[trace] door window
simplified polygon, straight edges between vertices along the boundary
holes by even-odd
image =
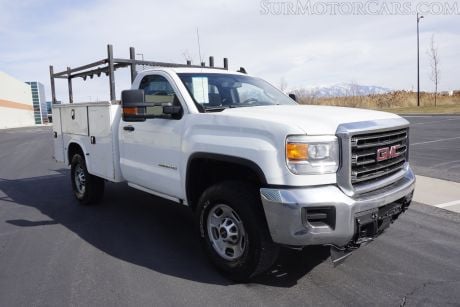
[[[140,84],[139,89],[144,90],[145,102],[156,104],[151,107],[146,107],[145,113],[147,114],[160,116],[165,115],[163,112],[163,106],[180,106],[180,103],[174,90],[169,82],[165,77],[158,75],[148,75],[143,78]]]

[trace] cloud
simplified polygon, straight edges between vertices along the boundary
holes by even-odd
[[[116,57],[128,57],[128,48],[132,46],[147,59],[163,61],[185,62],[184,52],[188,53],[195,63],[199,62],[196,29],[199,29],[202,55],[204,59],[213,54],[218,65],[223,57],[229,57],[232,70],[244,66],[250,73],[267,79],[277,85],[282,77],[293,87],[354,81],[363,84],[370,84],[399,89],[412,89],[416,81],[416,55],[415,16],[277,16],[260,14],[260,2],[207,0],[198,2],[180,1],[155,2],[144,0],[123,1],[119,0],[79,1],[21,1],[19,5],[0,0],[0,8],[7,17],[0,20],[0,69],[23,80],[38,80],[46,85],[49,97],[48,65],[52,64],[59,70],[88,63],[106,57],[106,43],[113,43]],[[460,21],[457,16],[426,16],[421,25],[421,77],[422,89],[430,90],[429,63],[425,53],[432,33],[436,33],[441,59],[441,89],[460,88],[457,77],[460,67]],[[108,79],[101,78],[85,82],[76,81],[74,92],[77,100],[84,100],[108,97]],[[128,71],[117,73],[117,93],[129,86]],[[66,99],[66,83],[61,81],[58,85],[58,98]]]

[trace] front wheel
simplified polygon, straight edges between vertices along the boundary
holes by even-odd
[[[84,158],[80,154],[76,154],[72,157],[71,166],[71,176],[72,188],[75,195],[81,204],[87,205],[94,204],[100,201],[103,195],[104,191],[104,180],[96,176],[89,174],[86,165]]]
[[[258,195],[257,190],[248,183],[232,182],[225,182],[213,186],[207,189],[200,198],[197,213],[199,220],[202,243],[207,254],[215,266],[226,276],[235,281],[245,281],[268,270],[277,258],[278,252],[278,247],[271,239]]]

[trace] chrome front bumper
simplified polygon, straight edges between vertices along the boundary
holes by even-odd
[[[341,189],[334,185],[319,186],[308,188],[288,188],[284,189],[260,188],[262,202],[270,232],[274,242],[286,245],[298,246],[331,244],[337,246],[343,246],[351,241],[356,231],[356,214],[392,203],[405,198],[409,201],[415,187],[415,175],[409,167],[403,178],[392,184],[381,189],[352,198],[343,193]],[[330,207],[335,208],[335,227],[330,227],[326,225],[314,226],[307,221],[303,212],[309,208]]]

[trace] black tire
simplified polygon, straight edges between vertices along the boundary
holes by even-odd
[[[223,182],[210,187],[202,195],[199,201],[196,213],[199,221],[201,240],[205,251],[211,261],[220,272],[230,279],[239,282],[245,282],[254,277],[268,270],[273,264],[277,258],[279,250],[279,246],[272,241],[265,218],[259,194],[257,189],[249,183],[237,182]],[[230,207],[242,222],[243,226],[243,233],[245,234],[244,251],[239,258],[230,260],[225,258],[218,253],[218,247],[214,248],[208,229],[208,215],[217,213],[222,204]],[[221,239],[228,236],[227,234],[221,235],[220,231],[216,231],[217,227],[210,226],[211,230],[211,236],[217,237]]]
[[[96,176],[89,174],[86,165],[85,159],[80,154],[76,154],[72,157],[71,164],[71,178],[72,188],[76,198],[83,205],[90,205],[98,203],[102,199],[104,192],[104,180]],[[84,182],[77,187],[76,173],[79,172],[84,176]]]

